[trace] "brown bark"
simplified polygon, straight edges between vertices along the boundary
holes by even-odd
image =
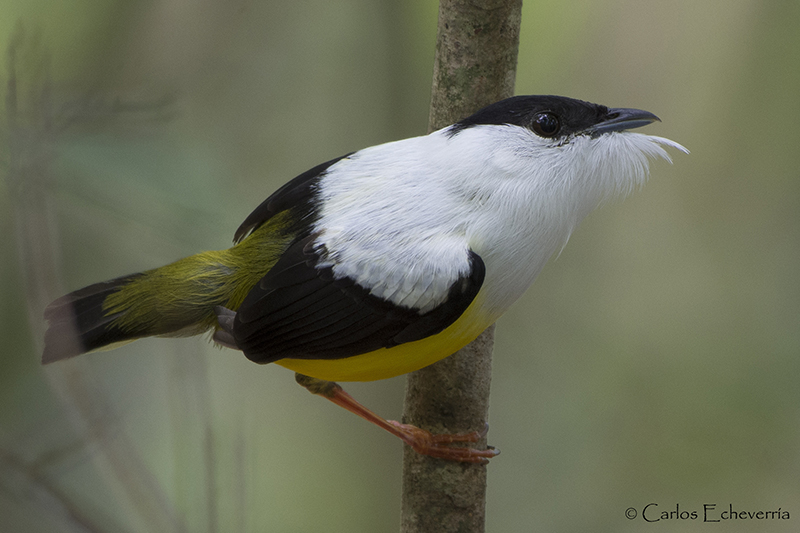
[[[438,30],[429,125],[429,131],[449,125],[485,106],[513,95],[521,15],[521,0],[440,0]],[[483,429],[487,421],[492,359],[493,325],[467,347],[437,363],[408,375],[403,421],[436,433],[459,433]],[[419,455],[406,446],[404,459],[401,522],[401,533],[447,532],[473,533],[484,532],[485,519],[486,466],[450,462]],[[485,438],[477,447],[486,446]]]

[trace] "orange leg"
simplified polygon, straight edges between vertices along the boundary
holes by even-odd
[[[476,443],[488,433],[488,425],[481,431],[459,434],[445,434],[435,435],[425,430],[413,426],[382,418],[359,403],[336,383],[315,378],[296,373],[297,382],[313,393],[324,397],[336,404],[391,433],[402,440],[418,453],[437,458],[459,462],[487,464],[489,459],[499,454],[499,450],[489,447],[485,450],[449,446],[454,443]]]

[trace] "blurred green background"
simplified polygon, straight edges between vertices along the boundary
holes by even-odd
[[[0,3],[2,109],[0,204],[0,515],[9,532],[395,531],[399,528],[401,445],[398,440],[296,386],[291,372],[276,366],[258,367],[232,351],[216,349],[202,339],[151,339],[43,369],[38,364],[43,326],[40,313],[50,299],[90,283],[153,267],[201,250],[227,248],[240,221],[281,183],[322,161],[370,145],[426,132],[437,7],[435,1],[363,0],[276,2],[190,0],[106,1],[5,0]],[[503,452],[489,467],[487,531],[797,531],[800,526],[800,52],[800,2],[749,0],[583,1],[525,2],[516,93],[561,94],[614,106],[646,108],[664,119],[645,131],[684,143],[692,155],[673,153],[674,165],[656,162],[649,185],[631,198],[591,214],[520,302],[497,325],[489,440]],[[403,378],[347,386],[358,399],[390,419],[402,413]],[[702,521],[704,503],[741,511],[788,510],[791,519]],[[648,523],[624,515],[652,503],[650,519],[664,510],[699,511],[699,518]]]

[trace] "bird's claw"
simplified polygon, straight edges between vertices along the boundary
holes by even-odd
[[[428,431],[409,424],[405,424],[392,420],[386,421],[396,428],[398,436],[407,444],[419,454],[452,461],[480,464],[487,464],[490,458],[497,456],[500,452],[490,445],[484,450],[450,446],[455,443],[476,443],[488,434],[488,423],[483,430],[457,434],[434,434]]]

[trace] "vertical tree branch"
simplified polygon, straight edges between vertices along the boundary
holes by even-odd
[[[429,123],[429,132],[448,125],[483,107],[513,94],[521,17],[522,0],[440,0],[437,42]],[[403,421],[437,433],[456,433],[482,429],[486,423],[491,375],[491,356],[494,329],[493,325],[472,343],[452,356],[408,376]],[[404,457],[401,522],[401,533],[447,532],[475,533],[484,531],[485,516],[486,466],[448,462],[419,455],[406,446]]]

